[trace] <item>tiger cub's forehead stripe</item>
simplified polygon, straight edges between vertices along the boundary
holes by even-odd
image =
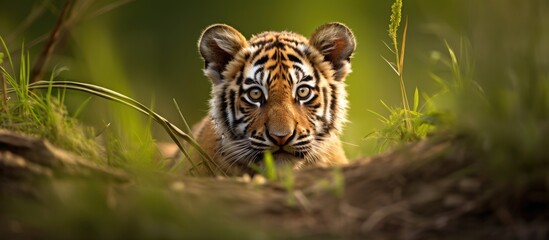
[[[302,64],[302,62],[299,58],[292,54],[287,54],[289,60],[293,62],[295,62],[301,64]]]
[[[257,60],[254,64],[254,66],[262,65],[266,63],[269,59],[267,55],[264,56]]]
[[[309,73],[304,72],[303,68],[310,70],[311,66],[304,66],[303,61],[296,56],[301,54],[292,52],[288,53],[278,48],[274,48],[268,51],[264,48],[255,50],[262,53],[256,56],[256,60],[248,61],[252,65],[252,69],[248,71],[248,76],[245,81],[246,86],[254,83],[266,86],[270,86],[275,79],[287,81],[290,86],[301,81],[308,81],[313,80]],[[296,77],[292,76],[292,71],[296,70],[300,73],[296,73]],[[278,73],[274,75],[270,75],[274,71]]]

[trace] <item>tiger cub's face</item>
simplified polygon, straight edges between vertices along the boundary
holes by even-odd
[[[221,146],[216,157],[222,159],[222,164],[245,167],[254,164],[260,164],[264,151],[271,151],[277,164],[289,164],[296,166],[306,163],[313,163],[326,153],[327,139],[337,137],[345,120],[347,104],[344,80],[350,69],[350,58],[355,48],[355,40],[351,30],[339,22],[320,26],[309,39],[291,32],[265,32],[252,37],[249,41],[233,28],[226,25],[213,25],[204,31],[199,42],[199,50],[205,62],[205,73],[213,83],[210,113],[221,142]]]

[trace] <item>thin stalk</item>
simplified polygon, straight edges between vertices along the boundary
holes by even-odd
[[[42,51],[34,66],[32,70],[32,74],[30,77],[30,83],[39,81],[42,77],[45,68],[56,46],[60,39],[63,32],[65,26],[65,22],[69,15],[70,10],[72,6],[72,0],[67,0],[64,5],[60,14],[57,20],[56,24],[49,37],[49,39],[46,45]]]
[[[188,124],[185,117],[184,116],[175,98],[173,98],[173,101],[176,108],[186,128],[187,132],[190,136],[194,138],[193,133],[192,135],[192,130]]]
[[[399,79],[401,92],[402,101],[403,107],[405,111],[405,123],[406,127],[409,131],[413,131],[411,120],[409,115],[410,109],[409,103],[403,78],[404,59],[405,53],[405,47],[407,31],[408,21],[408,16],[405,23],[403,32],[400,53],[398,50],[398,46],[396,40],[397,39],[393,39],[393,44],[394,42],[396,60]]]
[[[48,1],[42,1],[39,6],[37,6],[33,7],[30,13],[26,16],[24,20],[20,22],[18,26],[12,31],[10,35],[7,36],[6,41],[11,44],[14,40],[27,30],[34,22],[42,16],[50,2]]]
[[[2,72],[0,72],[0,79],[2,83],[2,108],[6,114],[7,113],[9,116],[9,110],[7,100],[7,83],[5,78],[4,77],[4,73]]]

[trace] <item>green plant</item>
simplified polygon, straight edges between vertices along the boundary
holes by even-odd
[[[90,128],[83,127],[74,118],[70,118],[63,104],[64,92],[57,92],[56,97],[52,90],[52,86],[48,84],[44,88],[46,91],[45,95],[31,91],[29,87],[30,69],[30,60],[28,55],[25,51],[21,51],[19,67],[19,71],[16,71],[16,67],[5,43],[0,36],[0,41],[3,45],[8,61],[9,69],[0,64],[0,73],[3,83],[2,107],[3,111],[0,114],[0,125],[4,128],[16,131],[45,137],[55,144],[79,154],[84,155],[94,160],[99,160],[100,148],[94,139],[94,131]],[[52,79],[64,69],[53,70],[50,79]],[[7,89],[8,85],[11,89]]]
[[[153,163],[150,155],[139,152],[124,151],[118,142],[101,144],[96,141],[96,134],[89,128],[84,128],[74,117],[70,116],[64,106],[66,90],[76,90],[119,102],[149,116],[148,125],[139,130],[149,131],[149,125],[154,120],[158,121],[177,137],[186,137],[185,133],[147,107],[126,96],[98,86],[66,81],[53,81],[63,69],[54,70],[48,81],[40,81],[29,84],[30,59],[28,53],[22,53],[20,65],[15,65],[1,37],[5,52],[8,59],[9,67],[0,66],[0,75],[5,80],[3,110],[0,114],[0,127],[40,136],[49,139],[53,144],[78,154],[91,160],[97,160],[98,165],[114,165],[127,171],[130,184],[121,184],[97,175],[85,176],[55,176],[39,178],[30,182],[19,179],[3,184],[17,184],[17,189],[26,184],[32,184],[28,191],[36,195],[7,194],[0,199],[0,210],[4,222],[8,221],[27,231],[20,232],[19,238],[35,238],[70,239],[83,237],[115,239],[120,238],[147,239],[179,239],[183,237],[198,238],[202,237],[213,238],[253,239],[255,229],[249,229],[241,223],[229,222],[221,210],[211,211],[218,207],[213,204],[204,204],[197,213],[198,201],[189,200],[180,192],[170,190],[171,176],[160,171],[152,165],[142,166],[142,162]],[[103,147],[112,149],[106,149],[107,155],[111,153],[118,154],[122,153],[127,160],[116,164],[106,161]],[[149,139],[141,139],[142,143],[131,143],[139,148],[150,144]],[[89,100],[85,100],[73,115],[78,115]],[[216,231],[205,231],[210,226],[215,226]],[[0,65],[3,59],[0,55]]]
[[[191,163],[196,168],[196,164],[191,159],[183,145],[178,138],[179,137],[188,143],[199,152],[204,161],[203,162],[212,174],[220,173],[225,174],[211,159],[192,137],[164,118],[149,108],[135,100],[129,97],[114,91],[95,85],[69,81],[57,81],[51,82],[43,81],[39,81],[29,85],[29,89],[59,88],[75,90],[84,92],[123,104],[132,108],[150,117],[161,125]]]
[[[405,48],[407,29],[408,23],[408,19],[406,19],[402,36],[401,43],[401,47],[399,51],[397,35],[401,20],[401,13],[403,4],[402,0],[396,0],[393,4],[391,8],[392,13],[390,17],[389,31],[389,36],[392,42],[392,46],[386,45],[389,49],[395,56],[395,62],[393,63],[382,57],[398,76],[399,80],[401,94],[402,104],[403,109],[405,110],[404,115],[405,116],[404,120],[407,131],[413,131],[410,118],[408,113],[410,109],[403,77],[404,63]]]
[[[411,109],[408,99],[403,76],[404,70],[404,61],[408,20],[405,22],[399,50],[398,37],[398,30],[401,20],[402,8],[403,0],[396,0],[391,7],[391,13],[388,33],[391,41],[391,45],[385,44],[388,49],[395,55],[395,62],[391,62],[382,56],[383,60],[387,63],[396,74],[398,78],[400,87],[402,107],[391,107],[381,100],[382,105],[390,112],[388,118],[379,113],[371,110],[369,111],[379,117],[383,127],[367,135],[364,139],[373,139],[377,141],[377,147],[379,152],[389,147],[405,142],[415,141],[423,138],[434,129],[437,115],[433,112],[425,113],[424,107],[419,108],[419,91],[417,87],[414,92],[413,106]]]
[[[19,78],[15,77],[2,67],[2,74],[11,88],[5,92],[10,93],[15,93],[16,101],[11,101],[12,106],[7,106],[8,109],[15,109],[18,114],[10,114],[6,112],[3,121],[5,126],[12,129],[44,136],[49,139],[79,153],[85,148],[89,155],[97,157],[99,147],[93,144],[92,135],[83,133],[73,136],[73,132],[81,131],[75,119],[69,117],[63,106],[64,93],[65,89],[80,91],[123,104],[150,117],[161,125],[187,158],[190,163],[195,167],[196,163],[192,162],[185,148],[178,138],[180,137],[198,151],[209,171],[213,174],[224,173],[201,148],[192,137],[146,106],[129,97],[112,90],[95,85],[70,81],[53,81],[54,76],[60,73],[56,70],[51,76],[49,81],[39,81],[29,84],[29,57],[24,55],[22,50]],[[5,42],[0,38],[5,49],[10,63],[11,69],[15,69]],[[29,90],[47,89],[46,97]],[[57,98],[52,98],[52,92],[53,88],[62,90]],[[90,140],[82,141],[83,137]]]
[[[264,158],[265,170],[264,174],[268,180],[269,180],[273,181],[277,179],[277,173],[273,155],[272,154],[270,151],[268,151],[264,153]]]
[[[425,113],[419,108],[419,93],[416,88],[414,95],[414,108],[408,111],[398,107],[391,107],[381,100],[381,104],[388,110],[390,116],[386,117],[379,113],[371,110],[368,111],[378,116],[383,125],[383,127],[374,131],[365,137],[365,139],[372,139],[377,141],[377,148],[379,153],[386,149],[404,142],[416,141],[425,138],[430,133],[435,130],[436,126],[439,125],[442,114],[435,111],[432,111]],[[403,120],[409,117],[412,131],[409,131]]]

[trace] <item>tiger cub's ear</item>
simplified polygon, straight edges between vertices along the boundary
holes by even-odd
[[[356,43],[355,38],[352,32],[348,27],[341,23],[330,23],[320,26],[312,35],[309,41],[311,45],[315,47],[324,56],[324,60],[330,62],[335,70],[335,74],[334,76],[335,80],[340,80],[346,77],[346,76],[350,71],[350,58],[355,49]]]
[[[206,76],[209,77],[214,84],[218,84],[222,82],[222,73],[224,70],[227,63],[233,59],[234,55],[247,45],[247,40],[242,34],[230,26],[223,24],[215,24],[207,28],[201,35],[198,45],[200,53],[205,62],[205,66],[204,71]]]

